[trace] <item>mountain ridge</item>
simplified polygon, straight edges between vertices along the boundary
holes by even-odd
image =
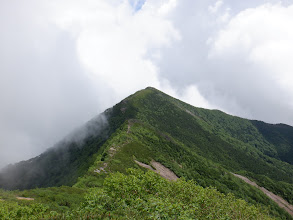
[[[18,170],[18,174],[8,180],[0,174],[0,186],[5,188],[5,184],[12,189],[19,189],[66,185],[78,187],[101,187],[107,174],[119,171],[125,174],[127,168],[139,168],[135,160],[151,165],[152,160],[157,161],[174,172],[177,176],[195,180],[203,187],[215,187],[222,193],[232,193],[250,203],[271,206],[271,214],[281,213],[286,216],[279,208],[260,192],[244,184],[229,172],[234,172],[245,176],[253,180],[258,184],[279,195],[292,204],[293,192],[293,165],[287,162],[283,155],[290,154],[292,148],[290,136],[292,127],[286,127],[285,131],[281,129],[273,130],[269,129],[271,125],[256,122],[227,114],[218,110],[209,110],[194,107],[179,100],[167,95],[156,89],[149,87],[131,95],[103,113],[107,121],[104,128],[97,133],[86,136],[81,146],[77,146],[72,143],[62,145],[59,149],[52,149],[30,162],[24,162],[20,165],[15,164],[9,172],[14,173]],[[269,139],[271,133],[266,132],[268,128],[270,132],[278,133],[278,138]],[[40,169],[31,174],[30,167],[36,167]],[[282,148],[276,145],[282,141]],[[93,171],[100,169],[99,173]],[[254,124],[259,125],[258,129]],[[15,181],[15,185],[10,183]]]

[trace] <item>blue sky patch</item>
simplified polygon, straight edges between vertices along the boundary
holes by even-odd
[[[147,0],[129,0],[129,2],[131,5],[135,10],[135,11],[139,11],[142,7],[146,1]]]

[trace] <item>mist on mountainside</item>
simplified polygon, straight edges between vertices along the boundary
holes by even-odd
[[[86,189],[90,188],[105,189],[109,175],[118,172],[118,176],[127,173],[128,168],[140,169],[139,164],[152,169],[158,169],[153,165],[157,162],[174,173],[178,177],[183,177],[194,181],[202,187],[213,187],[225,194],[233,193],[237,198],[241,198],[251,204],[260,204],[270,215],[290,219],[290,215],[255,187],[245,184],[232,174],[238,174],[249,179],[292,204],[293,186],[293,161],[286,162],[289,157],[283,157],[292,154],[291,134],[293,130],[292,126],[280,125],[273,126],[266,123],[253,121],[230,115],[218,110],[209,110],[192,106],[168,95],[152,87],[148,87],[131,95],[104,112],[102,116],[97,117],[87,123],[78,135],[78,129],[62,141],[39,156],[8,167],[0,174],[0,187],[4,189],[18,190],[33,189],[38,188],[51,187],[60,190],[59,186],[73,186],[72,191],[76,188]],[[270,133],[274,133],[275,138],[269,139]],[[160,175],[162,170],[156,170]]]
[[[290,59],[293,49],[291,41],[293,34],[292,29],[292,1],[262,0],[247,1],[219,0],[202,1],[183,0],[179,1],[169,0],[125,0],[119,1],[109,0],[64,2],[53,0],[38,1],[28,0],[24,2],[12,0],[1,3],[0,12],[0,61],[0,98],[1,102],[0,115],[0,167],[6,164],[36,156],[65,136],[70,131],[130,94],[149,85],[153,86],[194,106],[218,109],[233,115],[275,123],[293,124],[292,107],[292,63]]]
[[[52,186],[56,184],[67,185],[74,182],[81,172],[79,165],[82,162],[76,162],[77,161],[88,160],[89,164],[91,162],[90,158],[99,148],[101,144],[108,136],[108,125],[107,116],[103,113],[88,121],[85,125],[81,126],[73,131],[47,150],[39,155],[26,161],[22,161],[17,163],[6,166],[0,170],[0,186],[7,188],[13,188],[17,186],[19,188],[30,188],[42,186]],[[56,175],[67,176],[69,178],[60,181],[60,176],[56,178]],[[94,140],[95,142],[94,146],[92,146]],[[75,165],[71,163],[75,161]]]

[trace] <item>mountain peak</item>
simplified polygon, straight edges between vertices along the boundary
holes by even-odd
[[[222,112],[197,108],[172,97],[152,87],[148,87],[131,95],[103,113],[100,120],[93,120],[83,130],[88,131],[83,141],[79,144],[72,140],[61,141],[58,148],[52,148],[38,157],[16,164],[5,169],[0,176],[0,186],[9,189],[22,189],[53,186],[67,185],[79,187],[90,187],[101,186],[108,173],[116,172],[125,173],[127,168],[140,168],[135,161],[148,165],[153,161],[158,162],[175,173],[179,177],[196,180],[198,184],[204,187],[212,186],[224,193],[233,193],[238,197],[266,205],[270,204],[263,194],[257,193],[254,189],[240,183],[231,173],[237,173],[252,179],[260,186],[268,189],[292,203],[293,193],[293,132],[292,127],[274,126],[229,115]],[[101,121],[103,126],[98,125]]]

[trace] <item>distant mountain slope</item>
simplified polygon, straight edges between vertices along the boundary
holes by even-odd
[[[219,111],[196,108],[166,95],[155,89],[148,89],[139,93],[132,98],[134,106],[139,109],[136,117],[159,130],[168,133],[174,138],[182,142],[194,152],[208,159],[221,164],[225,167],[232,171],[243,171],[249,176],[255,179],[261,185],[265,185],[271,190],[280,194],[292,203],[293,201],[293,188],[284,183],[293,184],[293,166],[279,159],[276,150],[278,147],[267,141],[254,125],[251,121],[237,117],[231,116]],[[271,183],[271,180],[276,183]]]
[[[85,172],[93,161],[93,155],[97,153],[100,148],[107,138],[111,133],[110,128],[106,121],[100,116],[90,121],[81,129],[76,130],[76,131],[50,149],[38,156],[29,160],[20,162],[16,164],[5,167],[0,176],[0,186],[7,189],[26,189],[30,188],[54,186],[67,185],[71,185],[76,182],[77,178]],[[86,138],[82,136],[86,134]]]
[[[128,111],[122,114],[119,105],[117,105],[112,108],[107,110],[103,113],[89,121],[81,128],[77,129],[53,147],[48,149],[47,151],[36,157],[26,161],[22,161],[13,165],[10,165],[1,170],[0,175],[0,187],[7,189],[29,189],[39,187],[45,187],[67,185],[71,186],[76,182],[78,177],[83,176],[98,155],[103,151],[102,147],[105,141],[124,123],[127,118],[131,118],[134,116],[134,112],[129,107]]]
[[[251,121],[254,125],[263,136],[270,144],[274,146],[274,148],[277,153],[278,157],[282,160],[287,162],[291,164],[293,164],[293,127],[284,124],[280,124],[272,125],[274,124],[269,124],[259,121]]]
[[[290,156],[286,157],[293,148],[291,136],[293,137],[292,127],[288,126],[276,127],[260,122],[252,121],[229,115],[217,110],[208,110],[194,107],[171,97],[153,88],[147,88],[128,97],[89,123],[83,128],[72,136],[72,140],[62,141],[56,147],[49,150],[38,157],[7,167],[0,176],[0,186],[4,188],[17,189],[65,185],[74,185],[78,187],[88,187],[101,186],[104,179],[109,173],[118,171],[126,173],[125,169],[132,167],[141,168],[136,164],[135,160],[151,165],[152,159],[159,162],[173,171],[177,176],[195,180],[200,185],[206,187],[212,186],[225,193],[234,193],[238,198],[242,198],[251,203],[255,204],[259,203],[265,206],[270,206],[271,213],[276,216],[290,217],[259,190],[252,187],[233,176],[230,172],[237,173],[252,179],[260,185],[279,195],[292,204],[293,200],[293,166],[290,162]],[[271,138],[276,132],[278,138]],[[81,133],[82,138],[78,137]]]

